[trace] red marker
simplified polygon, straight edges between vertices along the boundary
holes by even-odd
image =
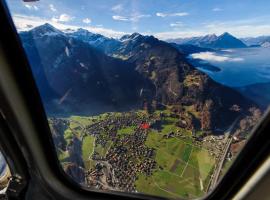
[[[142,123],[140,126],[141,129],[149,129],[150,127],[151,126],[147,123]]]

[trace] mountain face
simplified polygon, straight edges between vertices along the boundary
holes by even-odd
[[[142,108],[142,103],[148,107],[163,107],[167,105],[176,106],[178,110],[192,109],[195,117],[200,123],[200,128],[204,130],[212,130],[226,127],[230,124],[242,113],[247,111],[254,104],[239,93],[227,87],[215,82],[207,75],[197,70],[187,62],[185,55],[172,45],[151,36],[144,36],[137,33],[126,35],[117,41],[117,45],[110,51],[106,51],[106,41],[110,44],[110,40],[103,40],[105,45],[97,47],[91,44],[90,38],[103,38],[98,35],[87,33],[82,37],[82,29],[77,36],[61,33],[44,25],[27,32],[21,33],[21,38],[35,75],[44,103],[54,102],[57,108],[66,109],[71,113],[93,111],[97,113],[127,109]],[[50,31],[48,35],[43,30],[48,28]],[[225,35],[221,38],[228,39],[229,35]],[[222,44],[219,40],[217,44]],[[237,107],[241,109],[232,109]]]
[[[90,44],[90,45],[103,51],[107,54],[109,54],[116,50],[119,46],[121,43],[117,40],[110,38],[108,38],[104,36],[99,34],[95,34],[88,31],[84,29],[78,29],[77,31],[72,33],[68,33],[67,35],[71,37],[85,42]]]
[[[242,41],[236,38],[235,37],[228,33],[223,33],[225,34],[220,35],[217,39],[210,43],[210,45],[214,48],[243,48],[247,47]]]
[[[34,73],[42,98],[45,102],[45,104],[54,102],[55,107],[63,107],[69,111],[75,112],[107,110],[123,109],[127,106],[129,109],[133,106],[137,106],[141,104],[140,99],[140,91],[142,88],[146,91],[151,91],[152,85],[150,81],[144,78],[135,70],[135,66],[122,61],[122,60],[110,57],[87,43],[57,32],[48,34],[43,34],[43,30],[49,25],[44,25],[27,32],[21,33],[21,38]],[[49,105],[48,110],[53,106]]]
[[[201,115],[200,120],[204,119],[208,117],[212,119],[209,126],[213,129],[217,127],[223,127],[234,120],[239,113],[235,112],[230,108],[234,105],[240,105],[241,109],[244,110],[251,106],[251,103],[238,93],[227,87],[221,85],[215,82],[205,74],[197,70],[186,61],[184,54],[179,53],[179,51],[171,45],[165,42],[159,40],[151,36],[147,36],[137,35],[135,40],[132,34],[129,39],[126,39],[124,44],[118,53],[127,59],[128,62],[135,64],[138,71],[153,82],[156,88],[156,100],[165,104],[188,106],[193,106]],[[203,116],[206,112],[203,110],[209,110],[210,116]],[[132,51],[126,50],[128,49],[132,49]]]
[[[203,36],[201,37],[195,37],[189,38],[168,40],[168,42],[185,45],[192,45],[204,48],[211,48],[216,49],[225,48],[223,49],[230,48],[243,48],[247,47],[243,42],[230,34],[226,32],[219,36],[216,36],[215,34]]]

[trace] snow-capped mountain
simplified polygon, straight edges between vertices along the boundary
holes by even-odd
[[[243,42],[232,35],[226,32],[219,36],[214,35],[216,34],[207,35],[199,37],[184,38],[174,39],[167,40],[167,41],[172,43],[188,45],[192,45],[205,48],[213,48],[217,49],[222,48],[243,48],[247,46],[243,43]]]
[[[20,33],[23,34],[26,32],[29,33],[34,37],[52,36],[60,35],[64,35],[65,33],[57,29],[50,24],[49,23],[45,23],[45,24],[34,28],[29,31],[24,31]]]
[[[270,42],[270,36],[260,36],[258,37],[253,37],[241,38],[241,39],[246,45],[251,46],[256,46],[254,45],[260,46],[265,43],[268,42]]]
[[[117,48],[119,47],[120,43],[118,40],[111,38],[106,37],[100,34],[98,34],[92,33],[85,29],[78,29],[77,31],[70,33],[68,33],[68,36],[75,38],[88,43],[94,47],[104,51],[107,54],[109,54]]]

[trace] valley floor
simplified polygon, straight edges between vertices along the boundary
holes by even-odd
[[[59,120],[65,121],[68,125],[64,131],[64,139],[67,144],[66,150],[62,150],[58,147],[58,157],[64,167],[78,158],[74,158],[74,155],[80,156],[83,162],[82,167],[85,173],[85,185],[95,189],[112,190],[126,192],[136,192],[172,198],[181,198],[179,197],[191,198],[200,197],[206,194],[210,188],[215,171],[218,167],[218,161],[222,157],[228,138],[224,136],[216,136],[212,135],[201,137],[202,132],[181,128],[178,124],[179,116],[168,109],[163,111],[158,110],[150,114],[144,111],[138,111],[122,113],[107,113],[97,116],[86,117],[76,116],[72,116],[68,118],[56,118],[50,119],[50,125]],[[81,143],[76,147],[74,147],[74,140],[76,137]],[[74,152],[76,148],[79,148],[78,152]]]

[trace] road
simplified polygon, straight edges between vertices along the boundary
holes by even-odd
[[[226,157],[230,149],[231,144],[233,140],[233,136],[232,138],[231,134],[235,126],[239,120],[241,116],[241,114],[223,134],[228,136],[227,141],[225,146],[225,150],[224,150],[222,155],[219,160],[211,180],[209,185],[207,189],[207,191],[212,190],[216,185],[219,179],[222,168],[226,159]]]

